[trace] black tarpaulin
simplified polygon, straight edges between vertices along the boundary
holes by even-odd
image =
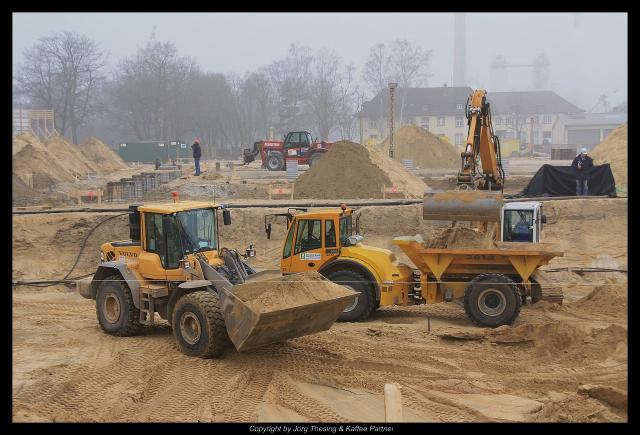
[[[534,175],[525,189],[513,197],[564,196],[569,196],[576,195],[576,187],[575,168],[571,166],[553,166],[545,163]],[[605,195],[610,196],[616,196],[615,182],[609,163],[592,167],[588,179],[588,195],[595,196]]]

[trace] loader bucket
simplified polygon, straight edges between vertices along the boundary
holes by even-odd
[[[463,190],[453,190],[442,192],[427,192],[424,197],[423,204],[423,219],[428,220],[474,221],[477,222],[499,222],[503,198],[502,193],[489,192],[474,190],[465,191]]]
[[[276,270],[274,274],[262,272],[252,276],[243,284],[235,285],[231,288],[220,288],[219,297],[228,334],[231,340],[238,351],[250,350],[257,347],[323,331],[329,329],[347,306],[353,303],[357,293],[347,288],[331,282],[315,271],[283,276]]]

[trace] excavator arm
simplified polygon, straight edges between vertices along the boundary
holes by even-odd
[[[475,90],[468,100],[466,111],[468,122],[468,132],[465,149],[461,154],[461,169],[458,175],[458,188],[464,189],[496,191],[502,191],[504,184],[504,174],[500,158],[500,149],[499,138],[494,134],[492,125],[490,105],[486,98],[486,90]]]

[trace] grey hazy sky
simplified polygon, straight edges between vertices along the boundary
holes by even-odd
[[[410,39],[432,50],[430,87],[451,82],[453,53],[453,31],[454,15],[447,13],[129,13],[15,13],[13,17],[13,64],[21,61],[23,50],[36,42],[38,38],[54,31],[67,30],[82,33],[96,40],[109,52],[112,65],[121,57],[131,54],[146,43],[155,24],[157,39],[174,42],[182,55],[193,56],[205,70],[226,73],[251,71],[286,55],[289,44],[294,43],[315,48],[326,47],[335,51],[360,72],[372,45],[397,39]],[[510,63],[529,64],[537,53],[544,52],[551,63],[549,88],[586,110],[590,109],[602,94],[606,94],[612,106],[627,99],[627,15],[620,13],[520,13],[516,14],[496,13],[470,14],[466,16],[467,74],[470,87],[484,87],[491,93],[489,64],[495,55],[503,54]],[[515,69],[509,71],[509,85],[519,88],[532,85],[528,69]]]

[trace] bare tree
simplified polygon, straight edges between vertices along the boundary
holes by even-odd
[[[77,143],[77,130],[97,108],[96,96],[104,79],[102,71],[106,64],[106,54],[99,49],[96,42],[83,35],[70,32],[62,32],[43,37],[33,46],[24,52],[25,63],[17,70],[17,81],[20,94],[28,97],[33,105],[54,109],[56,127],[64,136],[70,129],[73,143]]]
[[[374,97],[380,92],[388,88],[388,84],[392,79],[391,57],[388,52],[386,45],[381,42],[371,48],[369,56],[365,64],[363,74],[363,79]],[[387,114],[384,109],[384,98],[379,98],[378,115],[376,122],[378,130],[382,130],[382,126],[387,118]]]
[[[400,124],[402,124],[404,111],[406,93],[408,88],[428,85],[429,71],[429,64],[432,52],[413,42],[406,40],[395,40],[391,42],[389,50],[390,52],[391,74],[394,79],[398,84],[400,97]]]

